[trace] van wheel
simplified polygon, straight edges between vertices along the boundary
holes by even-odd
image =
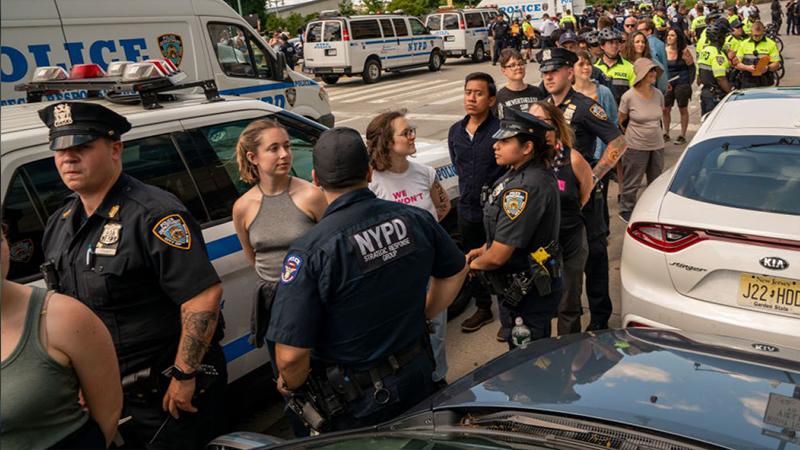
[[[472,61],[476,63],[481,62],[484,60],[485,56],[485,52],[484,47],[482,42],[478,42],[475,47],[475,49],[472,55]]]
[[[434,50],[431,54],[429,62],[429,70],[433,72],[441,70],[443,62],[442,53],[438,50]]]
[[[339,81],[340,77],[341,76],[335,75],[324,75],[323,77],[322,75],[322,80],[327,84],[331,85],[335,84]]]
[[[368,60],[365,65],[362,75],[363,80],[367,84],[371,84],[377,82],[381,75],[381,66],[378,60],[373,58]]]

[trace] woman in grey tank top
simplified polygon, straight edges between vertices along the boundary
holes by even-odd
[[[49,295],[44,288],[27,286],[7,280],[11,252],[4,232],[0,244],[2,276],[2,301],[0,305],[0,324],[2,351],[0,373],[2,400],[0,404],[0,449],[52,448],[107,448],[115,434],[122,407],[122,392],[118,364],[110,333],[100,319],[76,299],[55,293]],[[88,412],[79,403],[79,392],[82,392]]]
[[[291,176],[292,156],[289,134],[283,126],[271,120],[261,119],[252,122],[242,133],[237,144],[236,156],[241,180],[254,186],[242,195],[233,206],[233,223],[247,259],[253,264],[260,279],[251,321],[252,343],[260,347],[268,324],[269,308],[281,271],[284,258],[291,243],[321,219],[327,204],[321,191],[309,182]]]

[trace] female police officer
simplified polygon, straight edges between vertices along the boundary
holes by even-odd
[[[556,150],[546,141],[546,133],[552,126],[527,113],[501,107],[498,111],[501,121],[500,129],[493,137],[497,139],[494,149],[497,164],[510,167],[507,173],[498,179],[491,190],[485,189],[484,224],[487,234],[487,244],[470,252],[467,256],[471,269],[477,272],[500,301],[500,315],[506,339],[516,317],[521,317],[531,331],[531,339],[550,337],[550,320],[556,315],[561,295],[560,253],[558,246],[560,207],[557,181],[551,169]]]

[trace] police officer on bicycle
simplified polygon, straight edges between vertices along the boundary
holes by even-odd
[[[56,167],[63,182],[74,193],[48,220],[43,239],[45,280],[50,289],[77,298],[88,306],[109,328],[118,356],[124,394],[122,417],[132,417],[119,433],[131,448],[200,449],[220,431],[215,415],[221,408],[223,391],[227,383],[225,359],[219,344],[222,334],[220,303],[222,291],[220,280],[208,257],[200,228],[184,205],[172,194],[141,182],[122,172],[122,135],[132,128],[126,118],[99,104],[88,102],[60,102],[39,110],[40,119],[50,128],[49,140]]]
[[[525,112],[503,107],[497,111],[502,123],[495,136],[494,152],[498,165],[511,167],[493,186],[484,188],[484,223],[488,241],[483,247],[470,251],[467,256],[471,269],[484,279],[490,290],[499,297],[501,323],[508,334],[518,316],[531,331],[531,339],[550,337],[550,322],[557,312],[562,290],[560,250],[558,246],[560,207],[557,181],[551,169],[556,150],[546,141],[546,132],[554,127]],[[506,336],[510,349],[514,343]]]
[[[724,49],[725,41],[729,28],[729,22],[724,18],[716,21],[707,27],[706,32],[708,43],[699,54],[697,63],[698,69],[698,83],[702,86],[700,98],[701,102],[701,115],[712,111],[726,93],[730,92],[732,87],[728,79],[728,73],[730,69],[730,64]]]
[[[318,431],[341,430],[376,424],[395,417],[434,393],[432,378],[434,363],[430,350],[426,319],[434,317],[451,303],[459,291],[467,273],[465,256],[429,213],[420,209],[379,199],[368,188],[371,172],[366,146],[358,132],[349,128],[334,128],[323,132],[313,150],[313,180],[322,190],[329,204],[320,222],[292,245],[286,256],[267,334],[267,340],[274,342],[278,373],[277,387],[287,398],[289,406],[308,425]]]

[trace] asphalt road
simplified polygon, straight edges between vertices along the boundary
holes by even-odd
[[[337,124],[354,128],[363,133],[374,114],[390,109],[405,108],[411,121],[418,126],[418,137],[433,140],[446,139],[449,126],[464,116],[462,98],[464,76],[475,71],[484,71],[494,76],[500,88],[505,82],[498,66],[492,66],[490,62],[474,63],[467,59],[449,58],[440,72],[429,72],[427,68],[398,73],[385,74],[379,82],[368,86],[359,78],[343,78],[335,85],[327,86]],[[495,336],[500,324],[497,320],[474,333],[466,334],[461,332],[460,323],[474,311],[473,305],[461,315],[450,321],[447,338],[447,353],[449,365],[448,381],[455,380],[507,350],[506,344],[497,342]],[[268,406],[258,408],[235,421],[235,429],[261,432],[284,437],[291,435],[283,416],[279,400],[274,393],[260,392],[257,397],[251,397],[251,402],[267,402]],[[621,325],[619,313],[620,289],[619,267],[625,226],[617,217],[617,185],[613,182],[610,187],[611,233],[609,245],[610,293],[615,311],[610,323],[613,328]],[[800,36],[782,36],[785,44],[784,57],[787,70],[781,86],[800,86]],[[700,123],[699,97],[695,94],[690,104],[690,123],[687,138],[690,142]],[[673,166],[685,147],[667,143],[665,158],[665,167]],[[528,64],[527,83],[539,84],[538,64]],[[673,139],[679,135],[679,112],[674,108],[670,133]],[[584,296],[583,326],[588,324],[588,307]],[[761,5],[762,17],[769,18],[769,5]],[[243,410],[240,403],[236,408],[240,414]]]

